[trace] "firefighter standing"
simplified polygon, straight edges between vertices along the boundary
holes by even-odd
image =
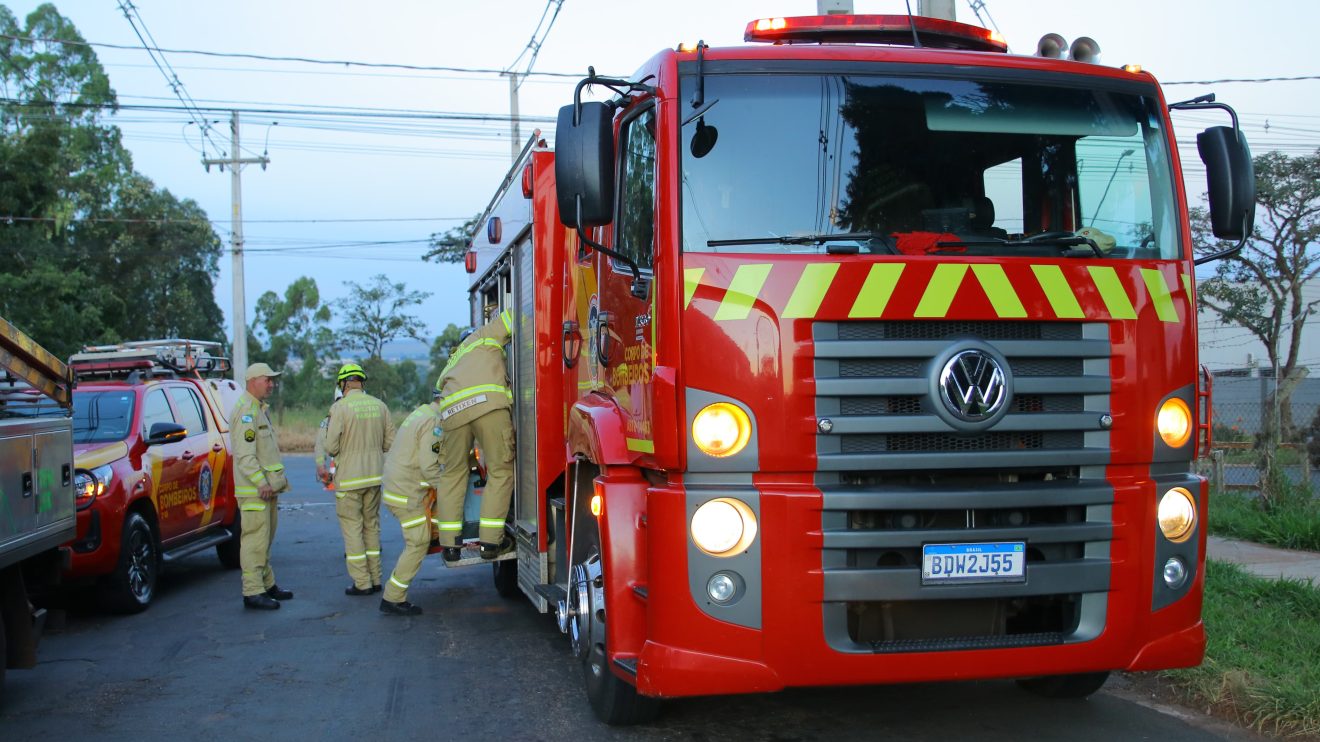
[[[278,495],[289,489],[273,427],[269,418],[265,402],[274,387],[276,377],[280,375],[264,363],[253,363],[245,370],[246,390],[239,398],[230,416],[235,492],[241,514],[240,560],[245,608],[272,610],[280,608],[279,601],[293,598],[293,592],[281,589],[276,583],[269,562],[270,549],[276,532]]]
[[[425,503],[429,491],[441,477],[440,454],[442,436],[437,392],[431,403],[420,406],[409,415],[400,427],[386,456],[382,489],[385,506],[399,519],[405,544],[391,576],[385,586],[380,607],[381,612],[396,615],[416,615],[422,612],[421,608],[407,601],[407,591],[429,549],[431,538],[431,515]]]
[[[492,559],[513,546],[504,531],[513,486],[514,433],[510,411],[512,396],[507,376],[504,345],[513,333],[509,311],[502,311],[499,316],[465,338],[452,353],[437,383],[441,424],[445,428],[440,457],[444,467],[438,490],[439,542],[444,547],[443,558],[451,562],[461,558],[457,541],[462,529],[462,516],[469,472],[468,459],[475,438],[483,454],[487,472],[487,482],[482,498],[479,535],[481,558]]]
[[[347,571],[353,582],[344,592],[351,596],[369,595],[381,590],[380,537],[379,519],[383,460],[393,441],[394,431],[386,405],[363,390],[366,374],[358,364],[346,364],[339,371],[336,382],[344,394],[330,409],[325,441],[325,452],[335,459],[334,485],[336,500],[336,510],[344,540]]]

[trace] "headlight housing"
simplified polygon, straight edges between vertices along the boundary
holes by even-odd
[[[697,448],[707,455],[718,458],[731,456],[741,451],[749,442],[751,434],[751,422],[746,412],[736,405],[726,402],[717,402],[707,406],[697,413],[692,423],[692,437]]]
[[[690,528],[691,537],[698,548],[711,556],[722,557],[734,556],[746,550],[755,539],[757,532],[757,521],[755,515],[747,504],[738,499],[725,497],[711,500],[698,507],[692,517]]]
[[[1180,448],[1186,444],[1192,435],[1192,419],[1191,412],[1187,404],[1183,399],[1176,397],[1170,397],[1159,408],[1156,421],[1158,433],[1165,444],[1172,448]]]
[[[1194,532],[1197,518],[1196,503],[1190,492],[1182,487],[1174,487],[1167,491],[1159,501],[1157,517],[1160,529],[1165,538],[1174,543],[1184,543]]]
[[[76,507],[80,510],[87,508],[94,502],[96,498],[105,493],[113,479],[114,473],[111,465],[107,464],[91,470],[79,469],[75,470],[74,485]]]

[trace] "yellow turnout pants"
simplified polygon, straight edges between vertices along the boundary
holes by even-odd
[[[507,408],[495,410],[457,427],[445,428],[441,444],[441,461],[443,468],[438,494],[439,541],[443,546],[455,546],[462,528],[463,510],[469,475],[469,455],[475,438],[482,453],[487,472],[487,478],[480,511],[479,541],[495,544],[501,543],[513,488],[514,434],[510,412]]]
[[[258,595],[275,585],[275,578],[269,563],[269,556],[277,525],[277,499],[263,500],[258,497],[238,497],[241,521],[240,556],[243,596]]]
[[[404,602],[407,598],[407,592],[411,582],[419,571],[424,558],[428,552],[431,537],[430,522],[430,513],[423,506],[419,498],[409,498],[408,505],[398,505],[387,500],[386,507],[399,519],[404,539],[404,547],[400,554],[392,575],[384,584],[383,599],[390,602]]]
[[[381,584],[380,543],[380,530],[379,515],[381,499],[381,490],[379,486],[336,492],[336,510],[344,542],[347,571],[355,586],[363,590]]]

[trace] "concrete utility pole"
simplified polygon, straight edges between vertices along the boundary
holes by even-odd
[[[510,84],[511,137],[511,150],[512,162],[516,164],[522,145],[520,133],[518,96],[519,76],[517,72],[510,71],[502,74],[508,75]]]
[[[261,164],[263,171],[269,162],[266,156],[244,158],[240,157],[240,123],[238,110],[231,113],[231,152],[228,159],[204,159],[203,164],[209,172],[210,165],[219,165],[222,171],[228,164],[231,174],[231,197],[232,203],[231,248],[233,263],[233,313],[234,337],[233,348],[234,380],[243,386],[247,364],[247,340],[245,310],[243,262],[243,232],[241,210],[241,166],[245,164]]]
[[[918,5],[918,15],[952,21],[957,21],[954,0],[919,0]]]

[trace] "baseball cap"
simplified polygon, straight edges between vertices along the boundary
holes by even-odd
[[[281,375],[281,372],[274,371],[268,364],[259,362],[248,366],[245,376],[245,380],[249,380],[260,377],[276,377]]]

